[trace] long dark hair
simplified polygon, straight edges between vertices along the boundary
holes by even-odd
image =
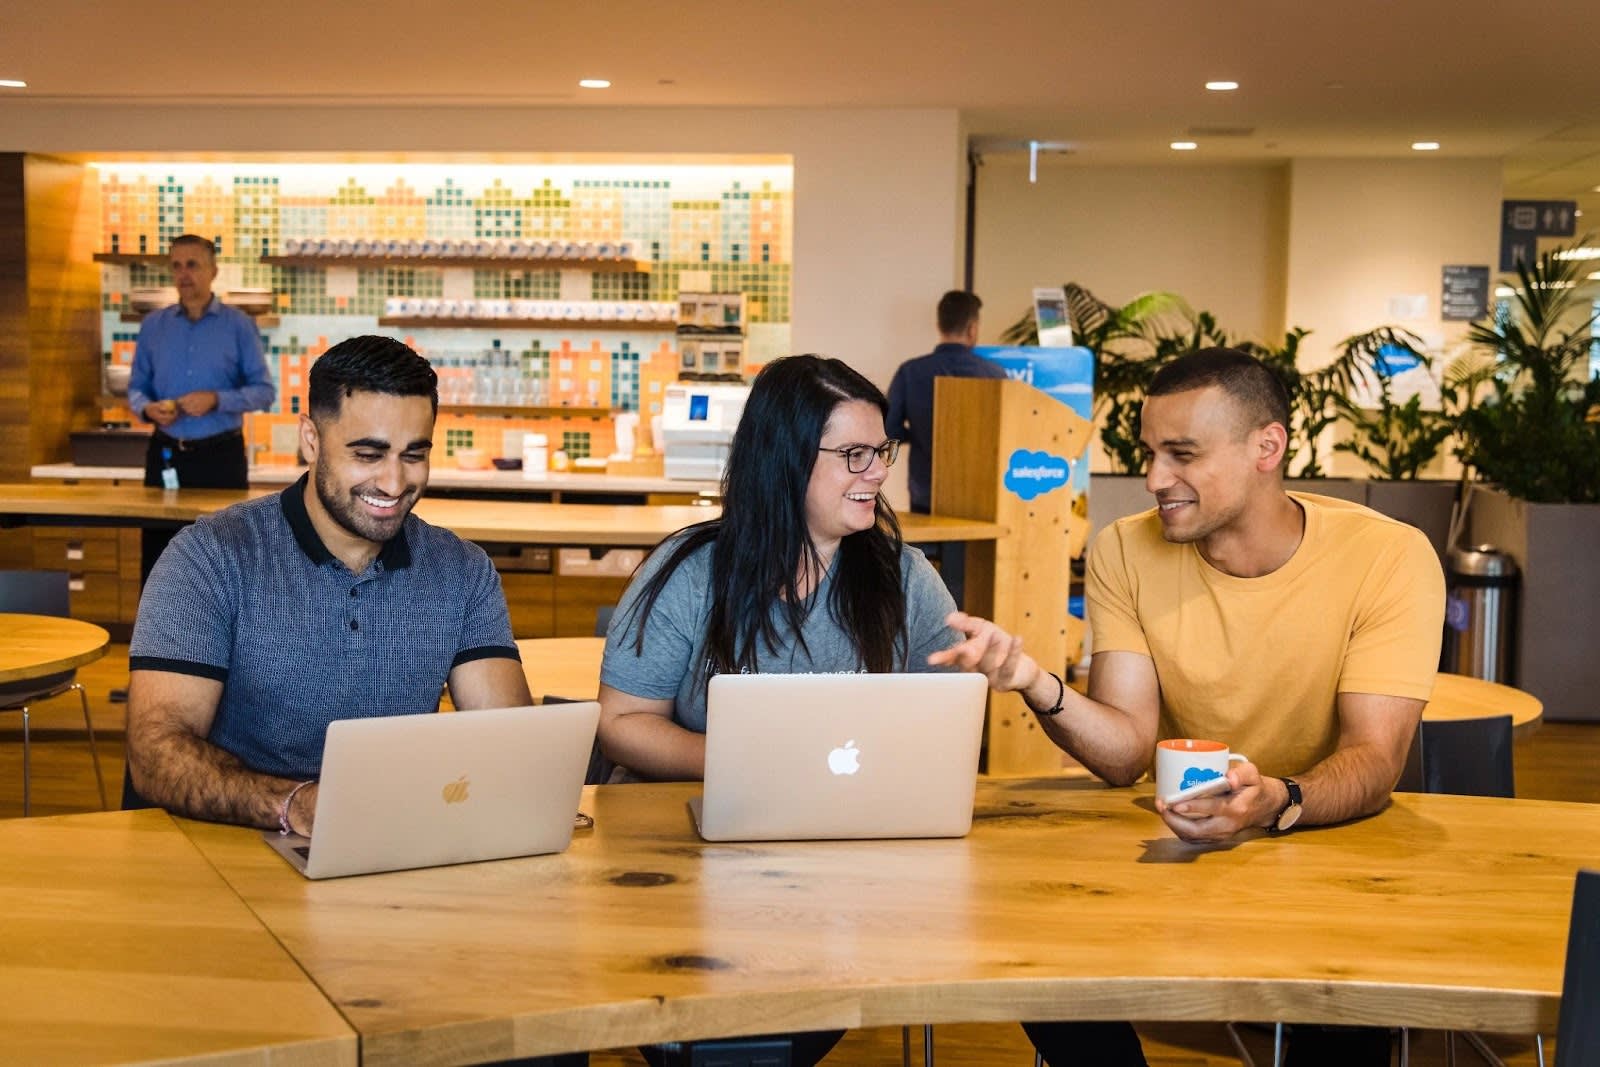
[[[864,401],[888,411],[883,392],[841,360],[814,355],[799,355],[773,360],[757,376],[735,433],[722,483],[722,518],[688,527],[636,599],[623,627],[636,627],[635,652],[642,655],[646,620],[670,577],[685,560],[707,544],[712,545],[711,608],[706,627],[706,656],[695,669],[707,675],[756,670],[758,642],[775,652],[781,637],[772,607],[779,604],[784,626],[804,650],[802,626],[814,603],[801,595],[797,580],[803,560],[820,582],[824,564],[808,532],[805,513],[806,493],[828,418],[841,402]],[[837,553],[837,573],[825,605],[853,641],[864,667],[875,674],[893,671],[897,648],[902,658],[909,654],[900,563],[902,539],[897,519],[880,494],[874,527],[843,537]]]

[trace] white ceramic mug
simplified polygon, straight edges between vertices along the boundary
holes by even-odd
[[[1225,781],[1230,764],[1249,762],[1244,754],[1230,752],[1229,747],[1221,742],[1189,738],[1178,738],[1159,741],[1156,751],[1156,794],[1170,804],[1182,792],[1210,782]],[[1226,790],[1225,784],[1214,788]]]

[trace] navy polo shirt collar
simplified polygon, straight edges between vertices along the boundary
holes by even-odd
[[[313,564],[319,566],[334,558],[317,533],[308,515],[304,499],[310,477],[309,472],[280,494],[280,502],[284,516],[299,547]],[[387,572],[410,567],[411,556],[403,525],[401,530],[380,549],[377,560]]]

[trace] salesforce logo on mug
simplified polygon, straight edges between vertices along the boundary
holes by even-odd
[[[1019,449],[1013,452],[1008,460],[1004,478],[1004,487],[1023,500],[1028,501],[1066,485],[1070,479],[1071,465],[1068,459],[1045,452]]]

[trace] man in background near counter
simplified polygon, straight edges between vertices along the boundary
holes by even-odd
[[[958,615],[950,620],[970,639],[932,660],[1005,677],[1020,691],[1053,741],[1113,785],[1130,785],[1149,768],[1157,739],[1189,737],[1220,741],[1252,760],[1228,770],[1230,793],[1155,808],[1180,839],[1200,843],[1229,841],[1242,831],[1279,833],[1371,815],[1384,807],[1399,777],[1436,675],[1446,593],[1438,558],[1422,532],[1358,505],[1283,488],[1290,401],[1280,381],[1264,364],[1235,349],[1206,349],[1181,357],[1157,372],[1143,407],[1141,437],[1155,509],[1119,520],[1096,536],[1089,558],[1086,593],[1095,649],[1087,697],[1066,688],[991,623]],[[1049,1065],[1145,1065],[1139,1040],[1129,1023],[1025,1023]],[[1388,1064],[1390,1039],[1386,1030],[1295,1027],[1286,1061],[1292,1066]]]
[[[248,463],[242,431],[243,412],[268,410],[276,397],[255,323],[241,311],[223,304],[211,290],[218,271],[212,241],[187,233],[171,241],[170,265],[179,303],[147,315],[142,323],[129,378],[128,405],[135,416],[155,425],[146,454],[144,486],[161,488],[174,477],[178,488],[248,488]],[[141,578],[145,580],[174,532],[167,530],[145,530],[142,539]]]
[[[127,735],[129,782],[124,807],[157,805],[194,818],[312,834],[326,728],[334,719],[436,712],[444,685],[460,710],[531,704],[498,575],[484,550],[410,514],[427,485],[437,401],[437,376],[424,358],[392,338],[369,336],[340,341],[317,360],[309,373],[309,414],[300,415],[300,443],[311,472],[285,491],[209,514],[176,535],[145,586],[129,651],[131,673]]]
[[[936,318],[940,341],[931,353],[907,361],[895,372],[888,391],[887,434],[910,445],[908,480],[911,512],[927,514],[931,509],[931,460],[933,447],[934,379],[938,377],[1005,378],[1001,367],[975,354],[982,302],[974,293],[954,289],[944,294],[937,306]]]

